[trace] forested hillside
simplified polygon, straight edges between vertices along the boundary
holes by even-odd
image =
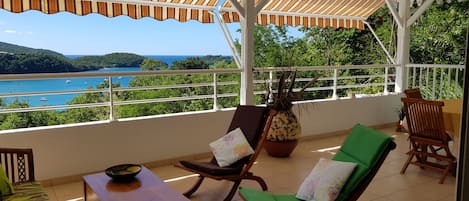
[[[40,54],[54,56],[61,58],[66,58],[64,55],[54,51],[43,49],[37,49],[21,46],[13,44],[6,43],[4,42],[0,42],[0,52],[16,54]]]
[[[10,74],[33,73],[51,73],[76,72],[111,67],[136,67],[140,65],[144,59],[144,57],[139,55],[128,53],[114,53],[101,56],[85,56],[74,59],[70,59],[59,53],[49,50],[41,49],[37,49],[0,42],[0,74]]]
[[[138,67],[142,63],[145,58],[139,55],[128,53],[114,53],[101,56],[87,56],[79,57],[70,61],[74,66],[80,69],[92,69],[110,67]]]
[[[22,53],[15,54],[7,53],[0,53],[0,74],[5,74],[28,73],[45,73],[68,72],[74,72],[82,70],[75,67],[69,62],[67,58],[58,57],[50,55],[39,53],[28,53],[30,54]]]

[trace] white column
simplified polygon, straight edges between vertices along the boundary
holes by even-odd
[[[398,27],[397,40],[397,55],[396,62],[401,66],[396,68],[396,73],[395,92],[402,92],[406,89],[407,85],[407,78],[406,69],[405,65],[409,63],[410,46],[409,41],[410,43],[410,29],[407,25],[407,20],[410,14],[410,2],[407,0],[399,0],[399,17],[403,25]]]
[[[254,21],[256,16],[255,1],[251,0],[242,0],[242,7],[244,10],[244,17],[245,18],[241,17],[241,29],[242,33],[241,38],[242,45],[241,46],[241,66],[243,70],[241,74],[240,103],[242,105],[254,105],[253,80],[253,74],[254,52]]]

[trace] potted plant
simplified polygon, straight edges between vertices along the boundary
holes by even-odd
[[[296,75],[296,72],[285,72],[280,75],[276,89],[277,90],[267,90],[266,98],[271,100],[267,104],[267,105],[277,110],[277,115],[273,118],[271,126],[268,133],[264,147],[268,154],[275,157],[288,157],[293,151],[296,146],[301,135],[301,126],[296,116],[292,111],[293,101],[303,100],[303,96],[304,90],[313,84],[318,79],[315,78],[309,82],[298,91],[294,91],[294,87]]]

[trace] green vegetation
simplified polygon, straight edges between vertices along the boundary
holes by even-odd
[[[75,72],[80,70],[72,65],[64,58],[47,55],[39,53],[25,54],[19,53],[21,54],[0,54],[0,74],[28,73],[43,73],[66,72]]]
[[[93,70],[108,67],[132,67],[139,66],[145,58],[139,55],[128,53],[114,53],[101,56],[85,56],[74,59],[70,59],[59,53],[50,50],[36,49],[1,42],[0,42],[0,74],[10,74],[33,73],[51,73],[74,72]]]
[[[324,66],[375,64],[389,64],[384,53],[369,30],[317,28],[299,29],[306,34],[299,38],[288,36],[286,27],[264,26],[257,26],[255,30],[255,67]],[[114,92],[113,101],[145,100],[151,103],[116,106],[114,113],[120,118],[212,109],[214,104],[212,98],[199,99],[198,96],[213,94],[213,75],[189,74],[185,75],[143,76],[134,77],[129,83],[129,87],[160,87],[152,90]],[[410,61],[414,63],[458,64],[464,63],[464,52],[465,36],[469,13],[469,2],[458,2],[454,1],[450,4],[434,4],[413,26],[411,34],[411,46]],[[163,62],[130,54],[117,53],[100,57],[84,57],[69,61],[71,71],[75,68],[80,70],[106,66],[138,66],[145,71],[176,69],[189,69],[236,68],[230,57],[212,56],[189,58],[183,61],[174,62],[172,67]],[[21,113],[0,114],[0,129],[10,129],[92,121],[109,119],[109,107],[71,109],[60,111],[48,111]],[[396,46],[395,35],[397,29],[387,9],[383,8],[368,19],[377,34],[383,41],[391,54],[395,54]],[[0,51],[10,52],[15,54],[0,54],[0,68],[0,73],[10,73],[26,65],[18,65],[19,61],[11,58],[20,57],[20,53],[2,49],[0,45]],[[239,94],[239,74],[217,74],[217,82],[238,82],[238,85],[218,85],[218,94]],[[110,99],[108,93],[90,93],[75,96],[68,104],[79,104],[106,102]],[[365,75],[383,73],[384,69],[352,69],[354,70],[339,70],[339,76]],[[332,77],[333,70],[322,70],[311,72],[297,72],[297,79],[317,77]],[[220,107],[231,107],[239,104],[239,96],[218,98]],[[324,98],[332,96],[330,90],[304,93],[306,99]],[[364,83],[383,78],[360,78],[339,80],[340,84]],[[0,99],[0,108],[14,108],[29,107],[27,103],[18,101],[8,105]],[[383,86],[360,89],[357,93],[375,93],[383,91]],[[182,101],[161,102],[161,98],[186,98]],[[332,81],[317,81],[314,86],[330,86]],[[65,66],[59,56],[47,62],[57,62],[56,66]],[[300,88],[308,82],[297,81],[294,88]],[[255,75],[257,79],[266,79],[268,75],[264,73]],[[461,95],[457,92],[445,93],[445,96],[451,97]],[[338,90],[338,96],[344,96],[348,90]],[[254,90],[264,90],[266,86],[256,85]],[[445,72],[438,72],[436,79],[445,76]],[[256,96],[256,102],[261,103],[264,97]],[[103,83],[96,88],[106,88],[108,83]],[[195,83],[203,86],[185,87]],[[423,89],[423,93],[429,93],[427,89]],[[24,55],[23,60],[28,59]],[[31,69],[21,69],[26,71]]]
[[[49,50],[41,49],[37,49],[21,46],[7,43],[1,42],[0,43],[0,53],[22,54],[41,54],[53,56],[61,58],[66,58],[65,56],[57,52]]]
[[[70,61],[73,65],[80,69],[86,70],[102,68],[111,67],[134,67],[138,66],[142,63],[145,58],[139,55],[127,53],[114,53],[101,56],[87,56],[79,57]]]

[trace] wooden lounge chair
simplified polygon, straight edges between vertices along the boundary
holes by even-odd
[[[243,179],[253,180],[257,181],[264,190],[267,190],[267,186],[264,180],[260,177],[254,175],[249,171],[261,150],[264,141],[271,124],[273,116],[275,116],[276,111],[267,109],[266,107],[248,106],[238,106],[235,112],[228,130],[228,132],[240,127],[250,145],[254,150],[253,154],[242,159],[227,167],[220,167],[217,163],[216,159],[213,157],[211,161],[206,162],[186,161],[181,161],[175,166],[183,169],[199,174],[198,180],[191,189],[184,193],[185,197],[190,197],[199,187],[206,177],[217,180],[228,180],[234,182],[231,190],[224,200],[228,201],[232,199]]]
[[[357,200],[367,187],[376,174],[391,150],[395,149],[396,145],[392,138],[376,130],[357,124],[353,128],[349,135],[342,145],[339,151],[331,160],[357,163],[356,167],[341,190],[335,201],[353,201]],[[255,189],[241,188],[239,192],[240,192],[242,198],[247,201],[301,201],[293,194],[275,194]]]
[[[41,201],[45,201],[49,200],[47,195],[40,184],[40,183],[35,181],[34,166],[33,154],[32,149],[8,148],[0,148],[0,163],[5,171],[7,176],[13,184],[14,189],[14,193],[10,195],[3,195],[0,197],[4,200],[18,200]]]
[[[403,98],[401,99],[404,104],[404,109],[407,115],[407,123],[409,134],[409,138],[411,145],[408,158],[401,171],[401,174],[404,174],[409,164],[417,165],[422,168],[428,168],[441,171],[443,174],[439,181],[440,184],[444,182],[445,178],[452,169],[456,161],[449,148],[448,143],[451,139],[445,131],[442,108],[444,103],[440,101],[432,101],[420,99]],[[433,158],[434,160],[429,160]]]

